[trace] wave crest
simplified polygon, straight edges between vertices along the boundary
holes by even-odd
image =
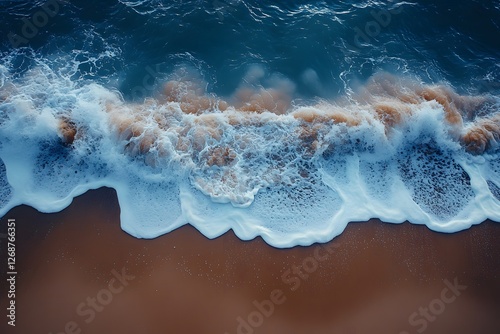
[[[500,205],[495,190],[500,187],[500,174],[493,171],[498,159],[498,142],[500,134],[499,100],[493,96],[462,96],[446,85],[428,85],[382,73],[373,77],[353,94],[332,100],[301,100],[296,97],[293,84],[285,80],[276,82],[272,87],[243,85],[228,98],[206,92],[204,81],[192,78],[183,78],[166,82],[158,95],[141,103],[126,102],[117,93],[95,84],[81,86],[51,79],[50,86],[53,94],[42,94],[34,78],[41,73],[34,71],[23,80],[16,82],[7,80],[0,89],[0,156],[7,170],[0,174],[8,199],[1,203],[0,215],[17,204],[25,203],[45,211],[59,210],[68,205],[73,197],[91,188],[106,185],[117,189],[122,211],[122,227],[138,237],[154,237],[190,222],[209,237],[217,236],[231,228],[244,240],[260,235],[273,245],[288,246],[326,240],[341,232],[348,222],[376,217],[393,222],[408,220],[442,231],[454,231],[465,228],[486,218],[499,219]]]

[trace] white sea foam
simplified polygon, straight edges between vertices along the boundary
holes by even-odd
[[[387,80],[375,80],[355,99],[292,107],[279,85],[269,89],[243,87],[226,101],[205,93],[193,82],[173,82],[158,97],[138,104],[125,102],[118,93],[96,84],[73,82],[44,68],[36,68],[16,79],[11,78],[6,67],[0,67],[0,216],[18,204],[26,204],[44,212],[60,211],[71,203],[72,199],[90,189],[106,186],[116,189],[121,209],[121,228],[136,237],[153,238],[189,223],[211,239],[233,229],[242,240],[262,236],[271,246],[284,247],[329,240],[342,232],[348,222],[365,220],[375,217],[387,222],[398,223],[407,220],[443,232],[456,232],[489,218],[500,222],[500,159],[497,147],[498,135],[492,130],[498,110],[494,97],[457,100],[457,95],[436,87],[437,95],[428,95],[433,88],[400,87],[397,93],[387,94]],[[478,106],[491,108],[485,116],[465,116]],[[453,96],[452,107],[442,100],[443,96]],[[412,89],[419,94],[398,96]],[[457,121],[454,107],[463,115]],[[403,100],[417,97],[421,100],[410,102]]]

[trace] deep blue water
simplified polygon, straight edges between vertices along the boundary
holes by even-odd
[[[268,76],[282,76],[293,81],[301,95],[328,97],[345,93],[346,89],[382,70],[398,74],[411,74],[428,83],[447,82],[459,90],[474,92],[486,92],[499,89],[500,67],[500,1],[423,1],[413,2],[383,1],[293,1],[222,0],[208,1],[121,0],[23,1],[4,0],[0,2],[1,53],[8,54],[17,46],[17,66],[14,71],[19,73],[34,65],[34,53],[50,59],[67,56],[79,62],[75,78],[84,78],[116,87],[128,98],[140,99],[154,93],[149,85],[168,76],[176,67],[188,65],[198,70],[209,84],[209,91],[224,95],[232,93],[252,64],[263,65]],[[311,81],[311,68],[319,80]],[[36,22],[35,30],[25,27]],[[52,16],[41,11],[44,5]],[[146,88],[132,90],[137,86]]]

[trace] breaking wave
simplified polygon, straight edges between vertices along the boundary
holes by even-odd
[[[283,79],[266,86],[244,83],[230,96],[219,96],[206,91],[207,83],[189,72],[172,74],[155,96],[139,102],[128,101],[117,91],[95,83],[74,81],[42,65],[14,78],[6,66],[0,66],[0,217],[16,205],[26,204],[44,212],[58,211],[68,206],[73,198],[91,189],[106,186],[116,189],[120,203],[122,229],[136,237],[153,238],[189,223],[211,239],[231,229],[243,240],[261,236],[272,246],[286,247],[330,240],[342,232],[348,222],[377,218],[392,223],[407,221],[426,225],[435,231],[452,232],[467,228],[486,219],[500,220],[500,99],[492,95],[462,96],[446,85],[426,85],[412,79],[380,73],[372,77],[354,92],[331,100],[298,98],[291,81]]]

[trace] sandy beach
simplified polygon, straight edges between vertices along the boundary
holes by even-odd
[[[154,240],[139,240],[123,232],[119,225],[119,207],[114,190],[104,188],[76,198],[70,207],[57,214],[42,214],[28,207],[17,207],[2,219],[1,233],[5,233],[7,219],[16,219],[17,248],[16,327],[8,326],[4,316],[0,327],[1,333],[192,333],[333,334],[396,333],[498,333],[500,304],[500,226],[492,221],[455,234],[440,234],[410,223],[389,224],[374,220],[363,223],[350,223],[344,233],[327,244],[276,250],[259,239],[246,242],[239,240],[231,231],[214,240],[207,239],[192,227],[186,226]],[[5,313],[7,305],[6,293],[2,293],[0,303]],[[1,242],[2,253],[6,254],[6,242]],[[6,291],[7,285],[3,278],[1,291]],[[6,259],[2,255],[2,267],[6,267]]]

